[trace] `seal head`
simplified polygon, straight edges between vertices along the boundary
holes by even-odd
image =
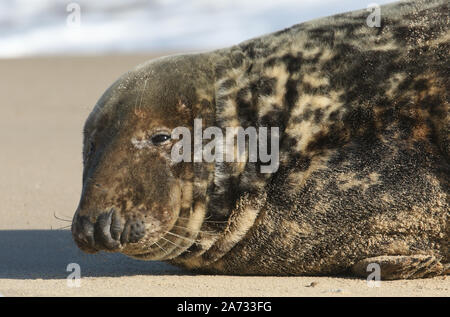
[[[189,56],[162,58],[142,65],[124,75],[108,89],[98,102],[85,124],[83,157],[84,165],[82,196],[73,220],[72,229],[74,240],[81,249],[91,253],[100,250],[119,252],[138,257],[165,258],[181,253],[192,244],[192,239],[202,223],[204,214],[205,182],[194,176],[193,165],[185,163],[174,164],[171,158],[171,148],[175,140],[171,139],[171,130],[180,126],[191,128],[193,116],[200,115],[206,119],[211,116],[210,100],[206,99],[208,92],[207,62],[201,55]],[[171,232],[174,226],[190,228],[183,235]],[[198,100],[198,86],[203,87],[204,99]],[[201,72],[203,81],[196,76]]]

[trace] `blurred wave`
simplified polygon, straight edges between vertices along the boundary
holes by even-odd
[[[37,1],[21,0],[1,0],[0,5],[0,57],[16,57],[40,55],[62,55],[124,53],[141,53],[156,51],[203,50],[229,46],[250,38],[281,29],[311,19],[351,10],[365,8],[374,1],[348,0],[278,0],[272,1],[250,0],[132,0],[128,1],[110,0],[41,0]],[[79,27],[69,27],[66,20],[71,13],[66,10],[69,3],[77,3],[81,10]],[[393,0],[377,0],[379,5]]]

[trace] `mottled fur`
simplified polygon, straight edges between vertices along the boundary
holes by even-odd
[[[407,1],[382,7],[381,28],[366,26],[367,10],[362,10],[308,22],[225,49],[204,54],[177,56],[150,62],[125,75],[101,99],[86,125],[87,134],[103,125],[108,132],[101,143],[109,154],[96,154],[97,163],[85,166],[85,178],[100,178],[118,202],[98,199],[90,182],[85,181],[84,193],[78,212],[95,218],[110,207],[120,208],[122,215],[139,214],[170,220],[166,226],[170,232],[161,238],[148,235],[136,245],[122,246],[120,252],[144,259],[164,259],[187,268],[226,274],[289,275],[365,274],[366,263],[380,262],[382,279],[411,278],[447,274],[450,261],[449,239],[450,141],[449,96],[450,52],[449,14],[447,0]],[[139,154],[128,144],[131,137],[140,133],[144,139],[150,126],[172,129],[176,126],[192,127],[194,118],[203,118],[205,126],[280,127],[280,167],[275,174],[261,174],[258,163],[182,163],[172,166],[162,150],[148,148],[149,154]],[[165,211],[173,216],[161,216],[162,205],[170,205],[171,189],[157,191],[143,179],[150,177],[163,187],[175,187],[166,183],[168,177],[179,189],[177,211]],[[119,183],[131,193],[126,200],[104,175],[113,175],[113,170],[124,172]],[[143,163],[170,166],[165,168],[142,167]],[[133,168],[142,169],[140,176],[131,177]],[[139,184],[142,197],[134,198]],[[135,102],[137,95],[142,97],[138,107]],[[152,241],[157,241],[162,250],[155,247]],[[106,159],[111,169],[107,172]]]

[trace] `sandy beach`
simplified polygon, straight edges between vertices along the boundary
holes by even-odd
[[[364,279],[317,277],[255,277],[195,275],[164,263],[138,261],[119,254],[102,253],[94,255],[83,254],[75,245],[70,234],[70,221],[77,206],[81,190],[82,164],[82,129],[84,121],[99,97],[116,78],[134,66],[153,57],[137,55],[133,56],[84,57],[55,57],[26,59],[0,60],[0,95],[2,99],[0,109],[0,176],[0,296],[450,296],[450,279],[445,277],[417,280],[382,281],[380,287],[370,288]],[[71,273],[66,270],[69,263],[80,264],[82,278],[80,287],[68,287],[66,278]]]

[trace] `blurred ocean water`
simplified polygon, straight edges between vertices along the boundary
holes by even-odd
[[[285,28],[311,19],[357,9],[363,9],[374,2],[380,5],[394,1],[390,0],[275,0],[271,1],[255,0],[131,0],[127,1],[111,0],[0,0],[0,58],[47,55],[105,54],[110,53],[143,53],[153,51],[205,50],[229,46],[250,38]],[[79,26],[68,25],[68,17],[73,15],[73,11],[67,8],[72,2],[80,8]]]

